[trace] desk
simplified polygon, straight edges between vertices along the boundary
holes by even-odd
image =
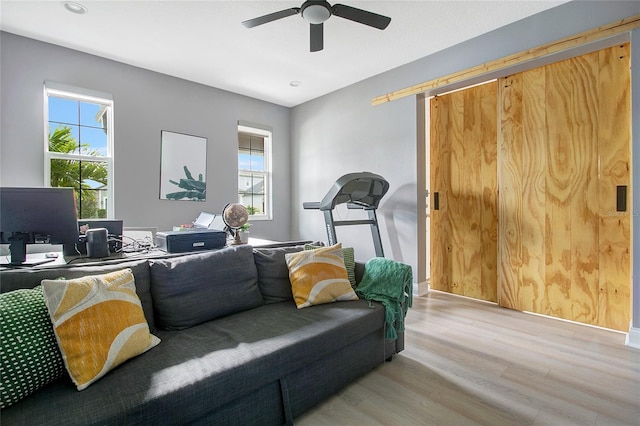
[[[86,256],[65,256],[61,253],[58,253],[58,257],[54,259],[47,259],[45,253],[34,253],[28,254],[24,265],[14,265],[0,264],[0,270],[20,269],[39,268],[56,268],[68,266],[73,266],[112,263],[138,259],[159,258],[174,255],[157,249],[150,250],[132,253],[121,253],[113,254],[108,257],[100,258],[90,258]],[[3,262],[9,262],[9,256],[3,256]],[[178,255],[183,255],[187,253],[175,254]],[[45,263],[38,263],[45,260]]]
[[[58,257],[46,263],[40,264],[33,266],[13,266],[1,265],[0,270],[6,270],[18,268],[58,268],[64,266],[85,266],[94,264],[117,263],[131,260],[169,258],[210,251],[212,250],[205,250],[176,253],[169,253],[156,248],[152,248],[141,252],[117,253],[105,258],[91,258],[84,256],[64,256],[60,252]],[[299,245],[311,243],[309,240],[280,242],[276,241],[254,238],[249,238],[247,245],[258,248],[263,248],[284,247],[294,245]],[[46,259],[46,253],[32,253],[27,255],[27,262],[36,262]],[[9,256],[4,256],[3,261],[9,262]]]

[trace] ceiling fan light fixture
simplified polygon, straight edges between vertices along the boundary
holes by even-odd
[[[311,24],[320,24],[326,21],[331,16],[331,12],[330,8],[326,5],[322,3],[318,4],[311,4],[305,3],[301,9],[301,14],[303,18]]]

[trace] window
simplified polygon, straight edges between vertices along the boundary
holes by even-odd
[[[110,95],[50,82],[46,82],[44,87],[45,95],[45,133],[44,137],[45,155],[45,186],[56,187],[74,187],[76,194],[76,205],[78,218],[114,218],[113,193],[113,102]]]
[[[252,125],[239,124],[238,129],[238,201],[246,207],[252,219],[271,219],[271,163],[270,159],[272,134],[270,130]]]

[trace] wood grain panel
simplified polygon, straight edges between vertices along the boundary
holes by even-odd
[[[546,163],[547,149],[545,112],[546,108],[545,81],[545,68],[537,68],[522,74],[522,176],[522,223],[521,232],[522,252],[521,285],[519,291],[519,302],[521,310],[536,312],[540,312],[545,292],[545,244],[546,228],[545,224],[546,186]]]
[[[616,212],[616,186],[630,184],[630,98],[629,43],[525,72],[500,80],[501,121],[499,172],[499,304],[505,306],[625,331],[628,326],[630,315],[630,212]]]
[[[487,84],[433,98],[430,103],[431,123],[431,190],[439,193],[439,210],[432,210],[431,222],[432,276],[432,288],[453,293],[491,301],[497,301],[496,267],[497,257],[497,111],[497,82]]]
[[[573,170],[572,157],[572,128],[571,105],[572,69],[568,60],[545,66],[546,96],[547,146],[546,165],[546,191],[545,254],[546,258],[545,273],[545,296],[541,305],[542,313],[562,318],[571,318],[571,194],[571,186]]]
[[[464,264],[461,295],[480,299],[484,298],[481,287],[482,253],[481,227],[482,211],[481,195],[482,173],[482,100],[481,96],[482,92],[479,87],[473,87],[461,92],[463,99],[463,146],[463,163],[459,166],[463,184],[459,198],[461,220],[458,224],[463,241],[460,248]]]
[[[497,170],[497,133],[498,117],[497,101],[498,81],[478,86],[481,109],[481,169],[481,229],[480,236],[482,247],[481,266],[481,293],[484,300],[497,302],[497,249],[498,227],[498,193]]]
[[[570,208],[571,220],[571,280],[570,297],[572,305],[571,315],[565,318],[589,324],[595,324],[597,316],[598,274],[598,213],[598,98],[598,52],[581,56],[567,61],[570,66],[572,78],[572,85],[570,105],[572,129],[572,144],[571,204]]]
[[[447,135],[448,121],[448,107],[447,100],[439,97],[435,97],[430,100],[430,184],[431,188],[430,234],[431,238],[430,257],[430,284],[433,289],[450,292],[449,281],[450,260],[448,220],[446,221],[447,209],[445,189],[448,185],[449,180],[444,174],[444,170],[448,170],[450,154]],[[438,211],[434,209],[436,192],[442,199]]]
[[[599,247],[600,291],[598,302],[598,325],[626,331],[630,321],[630,261],[631,257],[630,228],[631,212],[616,212],[616,185],[629,185],[627,193],[631,195],[630,178],[631,103],[630,98],[630,44],[626,44],[599,52],[599,122],[600,184],[599,197],[600,219]],[[627,206],[632,204],[630,199]]]
[[[521,249],[522,221],[522,138],[521,124],[522,120],[522,87],[521,74],[499,79],[500,99],[499,111],[501,128],[498,137],[498,142],[500,151],[498,177],[499,182],[498,261],[498,273],[497,286],[498,302],[500,306],[520,310],[519,293],[520,289],[522,257]]]
[[[461,90],[447,95],[450,99],[449,104],[448,139],[451,152],[449,167],[450,185],[445,201],[448,207],[448,219],[451,232],[450,239],[451,250],[450,291],[455,294],[464,294],[463,287],[463,282],[465,278],[464,245],[465,195],[467,190],[465,177],[466,169],[464,154],[465,149],[464,142],[464,94]]]

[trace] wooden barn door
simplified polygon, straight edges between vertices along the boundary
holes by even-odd
[[[430,288],[490,301],[497,301],[496,275],[497,248],[497,86],[496,81],[433,98],[430,102],[430,182],[431,186],[430,215],[431,248],[430,253]]]
[[[433,98],[430,102],[431,260],[431,288],[480,299],[498,302],[501,306],[538,313],[619,330],[627,330],[630,317],[631,284],[630,199],[631,106],[630,101],[630,47],[628,43],[503,78],[498,81]]]
[[[630,316],[630,202],[624,192],[630,193],[630,47],[628,43],[500,79],[499,186],[498,301],[500,305],[619,330],[628,330]],[[620,211],[620,202],[627,202],[627,211]]]

